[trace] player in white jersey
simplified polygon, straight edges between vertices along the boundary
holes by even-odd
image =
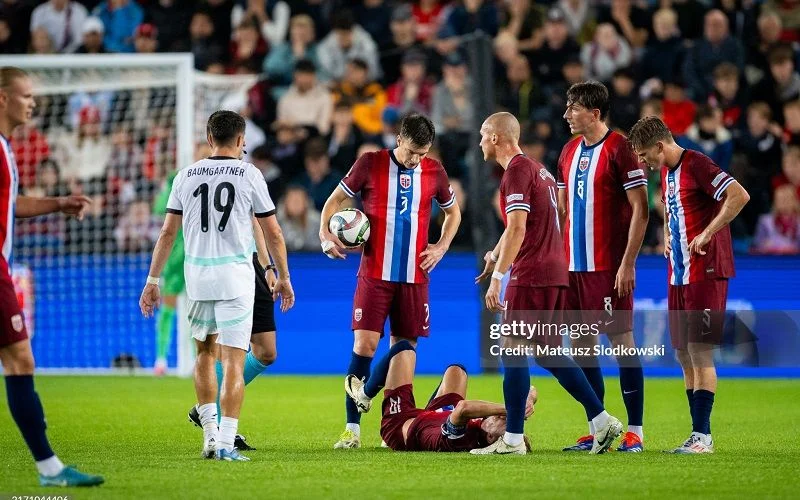
[[[148,278],[140,300],[143,315],[150,317],[160,297],[158,281],[178,230],[182,224],[185,243],[185,259],[184,266],[189,307],[188,318],[198,352],[195,370],[195,383],[201,423],[204,431],[203,457],[231,461],[249,460],[235,450],[234,443],[244,391],[243,366],[250,340],[253,312],[255,275],[251,257],[255,248],[251,218],[255,216],[264,234],[269,252],[274,260],[278,276],[272,297],[282,296],[281,308],[284,312],[293,306],[294,294],[289,278],[286,248],[264,177],[256,167],[241,160],[244,144],[245,121],[242,117],[231,111],[216,111],[207,122],[207,139],[212,149],[212,156],[183,169],[176,176],[167,206],[167,216],[155,248]],[[215,361],[217,357],[215,344],[219,344],[223,375],[220,403],[222,416],[217,429]]]

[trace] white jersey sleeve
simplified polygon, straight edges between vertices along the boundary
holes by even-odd
[[[168,200],[166,209],[167,213],[171,213],[179,215],[183,215],[183,206],[179,191],[183,177],[180,171],[174,178]]]
[[[265,178],[257,168],[253,168],[249,170],[249,176],[253,185],[252,198],[253,210],[255,217],[262,218],[274,215],[276,211],[275,205],[269,193]]]

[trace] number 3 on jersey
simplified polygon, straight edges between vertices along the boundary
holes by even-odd
[[[219,224],[217,228],[220,232],[224,231],[229,220],[235,199],[235,187],[229,182],[222,182],[216,188],[214,194],[214,208],[222,214]],[[209,226],[209,186],[206,182],[199,185],[193,193],[193,197],[201,196],[201,228],[202,232],[208,232]],[[226,198],[224,206],[222,203],[222,190],[226,191]]]

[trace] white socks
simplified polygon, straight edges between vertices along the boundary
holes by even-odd
[[[40,475],[50,477],[55,476],[61,472],[64,468],[64,464],[60,460],[56,455],[44,460],[36,462],[36,466]]]
[[[589,427],[589,431],[590,435],[594,436],[595,432],[595,426],[593,421],[589,421],[588,423]]]
[[[607,411],[604,410],[599,414],[592,419],[590,424],[594,426],[595,432],[605,426],[610,416]]]
[[[360,437],[360,424],[352,423],[347,423],[346,426],[346,430],[348,430],[355,434],[356,436]]]
[[[238,419],[229,417],[225,417],[223,416],[220,421],[219,432],[218,449],[224,449],[228,451],[233,451],[236,434],[238,426]]]
[[[639,440],[643,440],[643,426],[638,426],[628,425],[628,429],[627,431],[635,434],[641,439]]]
[[[218,434],[217,421],[217,407],[215,403],[210,403],[198,406],[198,411],[204,434],[204,439],[207,440],[212,438],[217,439]]]
[[[515,447],[520,445],[523,441],[523,434],[519,433],[515,433],[505,432],[503,440],[508,446]]]

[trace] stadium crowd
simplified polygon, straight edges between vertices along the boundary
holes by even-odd
[[[319,211],[343,174],[362,152],[393,146],[401,114],[414,110],[430,115],[437,126],[437,143],[430,155],[442,160],[464,211],[470,204],[464,192],[470,181],[465,159],[481,117],[475,115],[470,89],[475,86],[463,46],[464,37],[479,30],[494,38],[496,108],[514,113],[523,125],[523,150],[553,170],[570,133],[562,117],[568,86],[588,78],[604,82],[611,92],[610,126],[625,133],[644,114],[662,117],[682,146],[702,151],[739,180],[753,198],[732,227],[737,252],[800,254],[800,0],[487,0],[392,2],[381,0],[138,0],[0,0],[0,53],[9,54],[193,52],[197,70],[217,74],[260,74],[239,110],[248,120],[248,158],[262,170],[278,207],[289,250],[319,250]],[[18,241],[29,252],[149,251],[157,237],[160,220],[150,207],[175,166],[174,93],[167,88],[148,91],[90,92],[41,97],[36,120],[12,137],[22,192],[39,194],[86,193],[95,201],[86,220],[79,224],[46,217],[17,225]],[[657,175],[650,177],[651,217],[643,252],[662,252],[663,209]],[[469,218],[467,213],[452,247],[472,249]],[[203,144],[197,144],[196,157],[208,154]]]

